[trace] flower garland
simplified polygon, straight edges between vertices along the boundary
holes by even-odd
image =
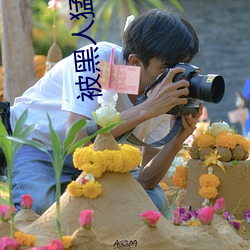
[[[121,150],[115,150],[93,151],[94,144],[90,145],[91,146],[76,149],[73,155],[73,163],[76,168],[83,171],[85,176],[82,181],[82,183],[77,183],[76,181],[72,181],[68,186],[68,192],[74,197],[84,196],[92,199],[96,198],[100,196],[102,192],[101,184],[94,179],[99,178],[103,175],[102,174],[108,171],[125,173],[133,169],[140,164],[141,160],[141,154],[138,148],[132,146],[127,144],[122,145],[118,145]]]
[[[203,203],[202,202],[202,206],[207,206],[209,202],[210,199],[214,199],[217,197],[218,193],[217,189],[220,184],[220,181],[218,177],[212,173],[214,168],[210,167],[208,169],[208,174],[204,174],[200,176],[199,181],[200,185],[199,194],[205,199]]]
[[[76,149],[73,155],[73,163],[76,168],[83,171],[87,174],[91,173],[96,178],[100,178],[104,172],[111,171],[116,172],[120,172],[122,173],[127,172],[133,169],[140,164],[141,160],[141,155],[139,149],[127,144],[119,145],[120,150],[115,150],[93,151],[93,143],[91,146]]]

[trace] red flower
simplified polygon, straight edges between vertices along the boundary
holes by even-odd
[[[214,210],[217,214],[221,215],[225,210],[225,200],[224,198],[221,198],[217,199],[215,204],[214,206]]]
[[[0,220],[3,221],[8,221],[10,219],[11,215],[10,212],[11,214],[10,209],[11,207],[7,205],[4,205],[0,204]],[[13,208],[15,213],[16,210],[15,207]]]
[[[157,212],[152,210],[148,210],[142,213],[140,213],[140,215],[143,219],[144,223],[148,225],[149,226],[155,226],[162,214],[159,212]]]
[[[198,218],[201,223],[207,225],[211,225],[212,221],[214,217],[214,208],[212,207],[204,207],[199,210],[197,218]]]
[[[84,210],[80,212],[80,219],[79,217],[80,226],[84,227],[86,229],[90,229],[92,226],[93,216],[91,215],[95,212],[92,210]]]
[[[24,209],[30,209],[32,207],[33,201],[32,197],[28,194],[24,194],[21,198],[21,207]]]
[[[16,239],[13,239],[9,237],[2,237],[0,240],[0,249],[3,249],[16,250],[20,244],[19,243]]]

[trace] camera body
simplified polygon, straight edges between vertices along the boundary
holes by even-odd
[[[174,75],[173,82],[178,81],[182,79],[186,79],[190,84],[189,88],[188,103],[184,105],[177,105],[167,113],[172,114],[180,116],[190,114],[196,114],[198,111],[198,106],[194,104],[196,98],[208,102],[215,103],[219,103],[222,99],[224,95],[225,89],[225,83],[223,77],[217,74],[199,75],[201,69],[196,66],[190,64],[184,63],[179,63],[174,67],[181,67],[185,69],[185,72]]]
[[[188,98],[188,103],[184,105],[178,105],[173,108],[166,113],[181,116],[191,114],[197,114],[198,110],[198,106],[195,103],[195,99],[199,99],[206,102],[215,103],[219,103],[222,99],[224,95],[225,89],[225,83],[223,78],[221,75],[213,74],[203,75],[199,75],[201,69],[196,66],[186,63],[179,63],[174,67],[180,67],[185,69],[185,72],[179,73],[174,76],[173,81],[174,82],[184,79],[188,81],[190,85],[188,86],[189,91],[189,95],[182,98]],[[161,82],[169,72],[169,68],[157,78],[155,82],[150,85],[145,91],[143,95],[136,99],[135,105],[141,103],[147,99],[147,92],[151,89],[157,84]]]

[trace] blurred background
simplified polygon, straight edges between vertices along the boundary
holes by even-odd
[[[12,103],[15,97],[22,94],[27,88],[35,83],[44,73],[48,52],[53,42],[53,25],[56,19],[56,41],[64,58],[78,48],[88,43],[88,39],[71,35],[86,28],[92,19],[96,21],[86,34],[92,37],[96,42],[104,40],[116,43],[121,45],[121,37],[126,17],[131,14],[137,14],[155,6],[162,8],[167,8],[189,19],[197,31],[200,41],[200,53],[191,63],[199,67],[204,75],[212,73],[221,75],[225,78],[226,88],[223,100],[218,104],[205,103],[211,123],[219,121],[226,121],[241,134],[241,128],[240,123],[230,124],[228,117],[228,112],[235,109],[235,95],[237,91],[241,91],[247,78],[250,77],[250,4],[249,0],[212,0],[208,1],[198,0],[177,0],[147,1],[137,0],[133,1],[119,0],[93,0],[95,18],[88,14],[88,19],[70,20],[69,0],[61,0],[61,7],[53,11],[48,8],[48,0],[1,0],[1,51],[0,94],[2,99]]]

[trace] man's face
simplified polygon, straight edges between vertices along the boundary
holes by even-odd
[[[161,59],[157,58],[152,58],[149,62],[149,64],[146,70],[141,62],[141,68],[140,85],[140,89],[141,91],[145,89],[146,87],[147,86],[154,82],[158,76],[166,70],[166,66],[163,63]]]

